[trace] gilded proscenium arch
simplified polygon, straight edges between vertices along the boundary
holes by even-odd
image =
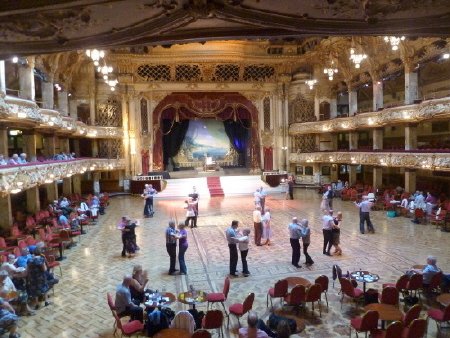
[[[181,92],[179,93],[173,93],[165,97],[156,107],[153,112],[153,166],[154,170],[162,170],[163,166],[161,120],[163,113],[170,114],[173,119],[194,118],[217,118],[221,114],[226,114],[220,119],[233,118],[238,118],[249,116],[251,121],[251,143],[250,147],[251,157],[251,169],[256,169],[260,168],[260,157],[259,153],[260,143],[258,129],[258,111],[251,101],[250,101],[241,94],[236,92],[221,93],[215,92]],[[206,105],[210,108],[203,111],[198,108],[200,104]],[[185,109],[182,113],[181,109]]]

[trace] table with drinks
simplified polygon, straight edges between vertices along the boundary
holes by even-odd
[[[350,274],[350,278],[362,283],[363,283],[363,292],[366,293],[366,283],[371,283],[376,282],[380,279],[379,275],[371,273],[368,271],[364,271],[360,269],[359,271],[355,271]]]

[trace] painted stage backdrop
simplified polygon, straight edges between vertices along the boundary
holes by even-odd
[[[224,159],[225,155],[230,151],[231,146],[222,121],[208,119],[202,120],[191,120],[189,123],[189,127],[182,145],[179,154],[191,161],[204,161],[205,156],[212,157],[214,161]]]

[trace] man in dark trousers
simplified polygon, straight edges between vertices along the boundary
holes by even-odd
[[[187,196],[192,198],[193,202],[198,202],[195,205],[195,209],[196,217],[200,216],[199,215],[198,208],[199,195],[197,191],[195,186],[193,186],[193,192]]]
[[[157,192],[153,187],[151,184],[146,184],[145,187],[143,194],[144,200],[145,198],[144,215],[146,217],[153,217],[154,213],[153,204],[153,198],[157,193]]]
[[[289,195],[291,200],[295,199],[294,198],[293,193],[294,185],[294,181],[293,176],[289,176],[288,180],[287,182]]]
[[[230,259],[229,260],[229,274],[232,276],[237,277],[238,275],[236,271],[238,260],[238,253],[237,244],[239,240],[237,236],[237,229],[239,225],[239,221],[233,220],[230,227],[226,230],[226,238],[228,243]]]
[[[324,243],[323,244],[323,254],[326,255],[331,256],[330,250],[333,243],[332,238],[332,230],[334,225],[334,221],[332,216],[333,214],[333,210],[329,210],[327,214],[322,217],[322,226]]]
[[[327,194],[326,194],[328,205],[328,209],[331,210],[333,209],[333,201],[334,193],[330,184],[327,189]]]
[[[301,228],[299,224],[298,225],[298,221],[297,217],[293,217],[292,221],[288,226],[289,234],[290,238],[290,242],[292,249],[292,257],[291,264],[297,268],[301,268],[301,264],[300,266],[299,263],[301,255],[300,236],[301,238]]]
[[[174,275],[177,270],[176,268],[175,270],[176,258],[177,236],[176,230],[175,227],[175,221],[171,220],[167,229],[166,230],[166,247],[168,254],[170,258],[170,262],[169,275]]]
[[[369,234],[370,233],[375,233],[374,228],[370,218],[370,212],[373,205],[373,203],[369,200],[368,196],[363,196],[363,200],[359,203],[355,202],[355,204],[360,210],[360,230],[361,234],[365,234],[365,227],[364,223],[367,222],[367,226]]]

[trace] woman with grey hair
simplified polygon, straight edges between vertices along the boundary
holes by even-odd
[[[418,269],[413,269],[412,271],[423,275],[423,285],[425,288],[429,286],[432,278],[433,276],[441,271],[437,266],[437,258],[434,256],[432,256],[431,255],[427,257],[427,263],[422,270]]]
[[[314,264],[314,262],[311,257],[308,253],[308,248],[310,244],[310,237],[311,233],[310,229],[308,225],[308,221],[307,219],[303,219],[300,223],[302,240],[303,244],[303,252],[305,256],[306,260],[305,265],[309,266],[310,265]]]

